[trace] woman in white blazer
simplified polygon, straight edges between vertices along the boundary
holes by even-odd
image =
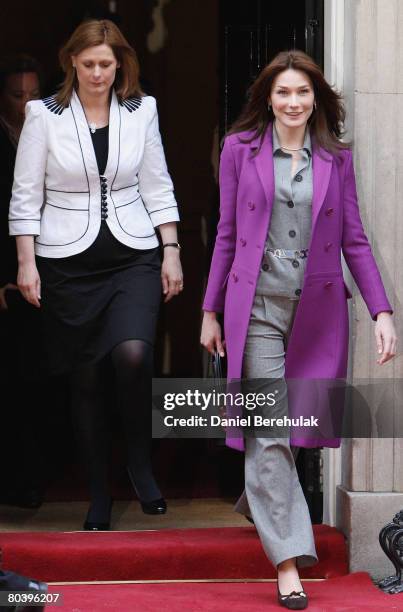
[[[55,373],[71,372],[73,415],[88,471],[91,501],[84,528],[94,530],[109,529],[112,503],[108,482],[107,429],[103,407],[105,368],[110,361],[114,368],[118,402],[127,441],[128,473],[145,513],[160,514],[166,512],[166,503],[153,476],[150,457],[151,381],[153,346],[162,286],[166,302],[183,289],[183,283],[176,229],[178,212],[160,138],[155,98],[142,94],[139,85],[139,68],[135,53],[116,26],[110,21],[91,20],[80,25],[60,53],[61,66],[67,75],[57,95],[27,104],[25,122],[18,147],[9,217],[10,234],[16,236],[19,264],[17,285],[27,301],[41,308],[51,370]],[[156,227],[160,234],[164,255],[161,267]]]

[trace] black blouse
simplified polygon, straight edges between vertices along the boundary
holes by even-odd
[[[106,168],[108,156],[109,140],[109,125],[101,128],[96,129],[94,133],[92,131],[91,136],[95,152],[98,168],[100,175],[104,174]]]

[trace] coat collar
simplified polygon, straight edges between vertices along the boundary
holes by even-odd
[[[90,131],[83,106],[77,93],[73,91],[70,104],[76,126],[84,161],[89,179],[98,179],[99,173]],[[112,90],[109,115],[109,134],[108,157],[106,168],[104,173],[110,185],[115,177],[119,160],[120,138],[120,129],[121,117],[119,103],[115,91]]]
[[[260,136],[255,137],[248,144],[251,149],[255,151],[254,160],[259,177],[262,184],[270,211],[272,208],[274,196],[274,175],[273,152],[273,124],[269,123],[262,140]],[[313,152],[312,159],[313,185],[312,212],[312,228],[314,227],[325,198],[328,189],[332,168],[333,156],[323,149],[315,145],[313,140],[312,145]],[[256,155],[256,150],[260,148]]]

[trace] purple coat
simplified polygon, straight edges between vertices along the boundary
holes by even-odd
[[[347,298],[351,297],[342,276],[341,251],[372,317],[383,311],[392,311],[383,284],[360,219],[351,150],[343,150],[337,157],[317,147],[313,144],[313,177],[312,230],[303,288],[286,354],[285,366],[287,379],[342,379],[346,377],[348,353],[348,317]],[[244,346],[274,200],[274,173],[272,149],[272,126],[268,125],[260,152],[252,155],[259,145],[259,137],[245,144],[239,138],[251,137],[251,132],[230,135],[225,140],[220,162],[220,218],[203,308],[208,311],[224,312],[224,325],[228,362],[228,380],[241,379]],[[339,439],[297,440],[291,436],[291,443],[300,446],[339,446]],[[289,416],[315,414],[311,402],[305,407],[289,401]],[[240,450],[244,450],[243,437],[232,438],[227,436],[227,445]]]

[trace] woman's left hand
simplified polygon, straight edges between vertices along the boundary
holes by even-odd
[[[396,355],[397,339],[396,333],[391,314],[388,312],[380,312],[377,316],[375,327],[375,334],[378,353],[382,356],[376,361],[380,365],[392,359]]]
[[[164,302],[168,302],[171,298],[180,293],[183,289],[183,274],[178,249],[174,247],[166,247],[164,250],[164,256],[161,273],[163,294],[165,295]]]

